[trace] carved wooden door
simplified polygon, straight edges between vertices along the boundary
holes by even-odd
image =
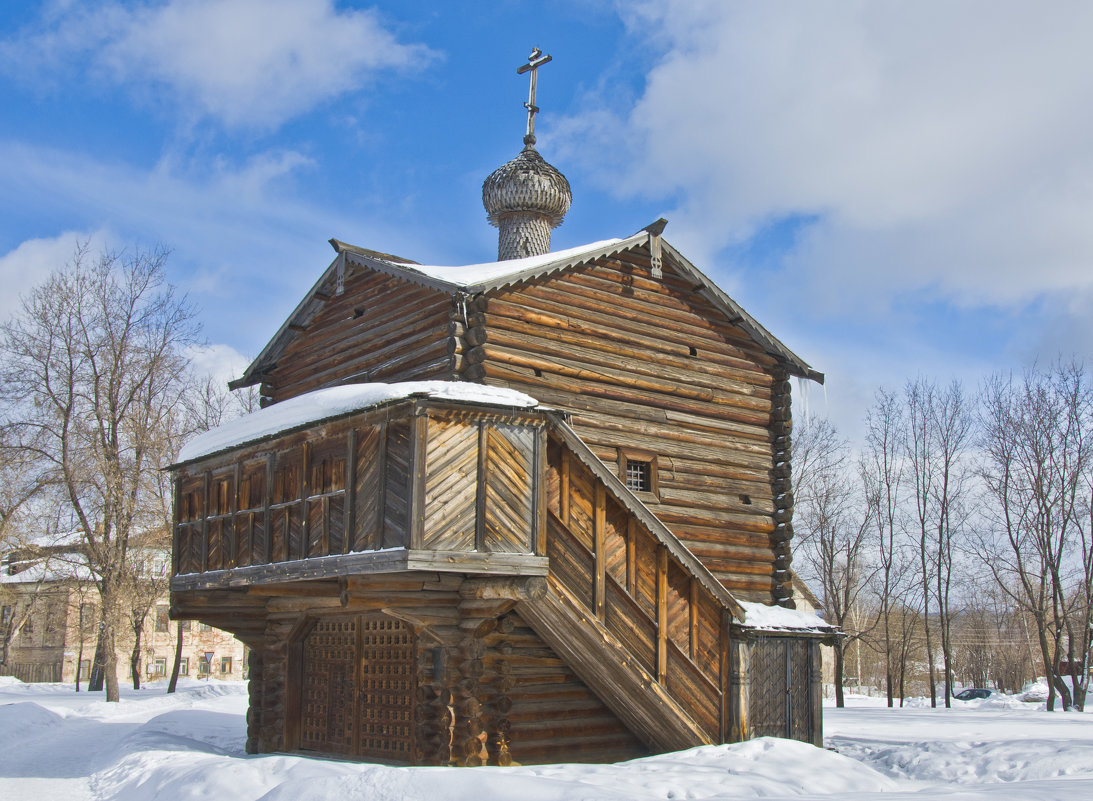
[[[401,762],[413,762],[415,677],[414,672],[414,635],[401,621],[381,615],[333,618],[318,621],[302,642],[300,702],[300,747],[304,750]]]

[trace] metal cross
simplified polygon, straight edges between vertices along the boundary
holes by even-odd
[[[523,143],[533,145],[536,141],[534,130],[534,116],[540,110],[536,103],[537,77],[537,68],[551,61],[552,57],[548,55],[543,56],[540,48],[533,48],[529,57],[528,62],[517,69],[517,74],[523,74],[530,71],[530,78],[529,99],[524,105],[528,112],[527,131]]]

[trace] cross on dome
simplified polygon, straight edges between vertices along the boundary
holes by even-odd
[[[536,104],[537,80],[537,68],[553,60],[549,54],[544,56],[539,48],[533,47],[527,63],[517,69],[518,74],[530,73],[529,99],[524,105],[528,112],[527,130],[524,139],[524,144],[535,144],[536,140],[534,133],[534,116],[540,110]]]

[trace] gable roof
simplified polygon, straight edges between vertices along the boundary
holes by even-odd
[[[824,375],[815,370],[775,337],[678,251],[658,235],[665,223],[658,221],[628,238],[607,240],[526,258],[459,266],[430,266],[331,239],[330,243],[338,255],[240,378],[228,383],[231,390],[259,383],[263,369],[277,358],[291,339],[316,315],[331,296],[341,294],[347,265],[357,265],[448,294],[469,296],[495,291],[520,282],[572,269],[600,258],[651,245],[654,238],[659,239],[662,252],[674,268],[694,282],[694,289],[745,331],[768,353],[783,361],[791,374],[823,383]]]

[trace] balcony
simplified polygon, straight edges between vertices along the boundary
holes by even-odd
[[[437,381],[387,387],[379,401],[362,385],[324,390],[277,404],[193,441],[183,452],[174,470],[175,508],[172,591],[226,588],[356,575],[418,570],[500,575],[546,576],[545,546],[546,500],[541,482],[545,471],[547,417],[527,396],[489,388],[453,392]]]

